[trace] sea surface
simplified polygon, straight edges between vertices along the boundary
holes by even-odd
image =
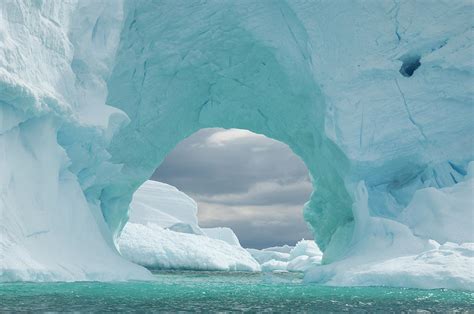
[[[427,311],[444,313],[449,312],[474,312],[474,296],[472,292],[441,289],[436,290],[372,287],[331,287],[303,283],[303,275],[298,273],[255,273],[239,272],[168,271],[155,273],[156,281],[148,282],[118,282],[112,283],[90,282],[58,283],[0,283],[0,311],[78,311],[107,312],[130,311],[235,311],[312,312],[344,311],[369,312],[422,312]]]

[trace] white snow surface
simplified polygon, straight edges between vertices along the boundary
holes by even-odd
[[[245,249],[217,239],[210,238],[204,235],[198,235],[176,232],[164,229],[158,225],[151,223],[145,225],[132,223],[128,223],[125,227],[118,241],[122,255],[128,259],[138,264],[154,269],[173,269],[239,271],[260,271],[260,266]]]
[[[289,253],[290,255],[290,259],[293,259],[300,256],[317,257],[321,258],[323,254],[320,250],[316,243],[312,240],[306,240],[302,239],[302,240],[296,243],[295,247],[291,249]]]
[[[473,265],[466,242],[472,242],[472,172],[474,156],[474,74],[472,1],[370,1],[268,1],[180,2],[75,0],[67,1],[1,0],[0,6],[0,280],[111,280],[148,278],[150,272],[120,257],[114,243],[127,222],[133,193],[146,181],[172,148],[183,139],[202,128],[217,127],[246,129],[286,143],[305,163],[312,177],[314,192],[303,213],[323,254],[323,266],[308,271],[307,280],[360,285],[375,282],[391,285],[472,288],[472,277],[464,270]],[[416,271],[395,275],[392,261],[409,261],[411,256],[433,272]],[[456,243],[461,247],[438,250],[432,240]],[[363,269],[365,276],[349,276],[355,268]],[[433,258],[444,267],[428,261]]]
[[[198,224],[197,214],[198,208],[194,200],[173,186],[160,182],[148,180],[135,192],[131,204],[131,216],[118,240],[118,245],[123,256],[134,263],[153,269],[172,269],[237,271],[260,271],[260,265],[246,250],[242,248],[234,232],[229,228],[219,228],[201,229]]]
[[[426,289],[443,288],[467,290],[474,290],[474,243],[457,244],[449,242],[441,246],[437,245],[432,249],[418,254],[408,255],[392,258],[373,263],[363,263],[356,265],[351,265],[349,260],[328,265],[313,267],[306,273],[305,280],[312,282],[316,281],[330,285],[343,286],[392,286],[422,288]]]

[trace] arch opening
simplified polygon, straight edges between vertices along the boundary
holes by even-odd
[[[199,225],[204,228],[219,227],[230,227],[236,234],[243,247],[262,249],[268,247],[294,244],[303,238],[312,240],[312,236],[303,217],[303,206],[309,199],[312,189],[308,171],[303,162],[285,144],[245,130],[233,129],[227,130],[215,128],[202,129],[179,143],[166,157],[150,179],[172,185],[193,198],[197,203]]]

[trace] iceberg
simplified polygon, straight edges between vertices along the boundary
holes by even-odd
[[[280,247],[274,247],[261,250],[251,249],[247,249],[252,255],[261,265],[262,271],[280,271],[305,272],[313,266],[320,265],[322,260],[323,254],[320,250],[315,242],[311,240],[306,240],[302,239],[293,247],[287,245]]]
[[[130,218],[118,240],[118,246],[122,256],[135,263],[151,269],[169,269],[239,271],[260,271],[260,266],[246,250],[241,247],[237,237],[230,228],[200,228],[197,220],[198,207],[194,200],[173,186],[160,182],[148,180],[134,193],[130,208]]]
[[[471,2],[399,2],[241,1],[228,2],[78,1],[1,1],[0,7],[0,280],[117,280],[149,278],[149,271],[120,257],[116,244],[129,218],[129,205],[136,190],[144,183],[176,144],[199,129],[213,127],[246,129],[287,144],[304,161],[312,177],[313,193],[303,212],[323,256],[319,270],[308,269],[307,281],[337,282],[338,275],[354,266],[378,273],[376,283],[416,286],[419,278],[427,284],[433,278],[436,287],[448,287],[463,274],[454,270],[471,261],[467,242],[472,242],[472,217],[474,209],[468,193],[469,162],[474,160],[473,133],[474,64]],[[420,261],[436,257],[454,271],[436,273],[438,277],[421,278],[408,271],[403,282],[395,283],[390,260],[406,261],[418,256],[421,267],[432,267]],[[464,272],[465,279],[456,286],[473,289],[469,275]],[[342,284],[365,284],[360,275]],[[186,221],[193,233],[193,221]],[[451,258],[440,257],[451,252]]]
[[[328,285],[343,286],[383,286],[406,287],[429,289],[442,288],[469,290],[474,290],[474,272],[473,268],[474,256],[474,243],[457,244],[448,242],[443,245],[435,244],[433,249],[416,254],[386,259],[378,262],[351,264],[351,260],[335,263],[331,265],[310,268],[305,276],[305,280],[312,282],[320,282]]]
[[[121,253],[126,258],[136,263],[151,269],[219,270],[224,271],[260,271],[260,266],[245,249],[231,245],[224,241],[218,240],[202,235],[196,235],[171,231],[154,224],[144,225],[140,224],[128,223],[125,227],[118,241]]]

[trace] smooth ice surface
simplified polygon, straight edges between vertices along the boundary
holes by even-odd
[[[230,228],[219,228],[201,229],[198,224],[197,216],[198,208],[194,200],[173,186],[160,182],[148,180],[135,192],[131,205],[131,217],[118,240],[118,245],[123,256],[134,263],[154,269],[172,269],[238,271],[260,271],[260,265],[246,250],[241,247],[236,236]]]
[[[452,186],[438,189],[432,187],[421,189],[416,191],[408,206],[401,213],[400,220],[407,224],[416,235],[426,238],[433,239],[440,243],[449,241],[459,243],[470,242],[474,242],[474,162],[470,162],[466,180]]]
[[[205,235],[211,238],[218,239],[226,242],[231,245],[237,246],[241,247],[239,240],[236,235],[231,228],[225,227],[215,227],[213,228],[201,228]]]
[[[308,280],[328,282],[347,266],[373,265],[391,259],[415,256],[436,249],[431,239],[443,242],[471,241],[469,218],[473,212],[472,202],[460,199],[468,187],[457,186],[456,193],[448,189],[466,180],[469,162],[474,160],[473,117],[474,78],[472,1],[426,2],[419,1],[379,2],[353,1],[274,1],[182,2],[124,1],[1,1],[0,6],[0,240],[1,280],[83,280],[140,279],[148,272],[120,258],[114,244],[128,220],[129,205],[135,190],[146,181],[176,143],[202,128],[215,127],[246,129],[286,143],[304,161],[311,174],[314,191],[303,212],[319,247],[324,253],[322,264],[336,266],[323,277],[307,276]],[[450,285],[454,272],[444,272],[435,286]],[[444,259],[452,270],[465,258]],[[416,276],[409,274],[414,281],[406,280],[401,284],[416,285]],[[355,280],[350,284],[365,284],[364,280]],[[458,230],[446,225],[458,223]]]
[[[199,228],[197,216],[198,208],[196,202],[184,193],[180,191],[175,187],[164,183],[151,180],[146,180],[134,194],[130,207],[130,213],[129,222],[143,224],[152,223],[165,228],[171,227],[179,223],[189,225],[195,228]]]

